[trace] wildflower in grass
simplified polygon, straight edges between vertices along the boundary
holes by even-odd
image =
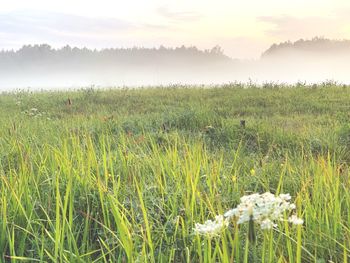
[[[216,236],[224,229],[229,225],[229,221],[222,215],[217,215],[219,216],[216,216],[214,221],[210,220],[208,220],[203,224],[195,223],[194,233],[211,237]]]
[[[280,194],[279,197],[284,200],[287,201],[291,200],[291,197],[289,193],[287,194]]]
[[[261,221],[260,225],[261,229],[270,229],[274,227],[277,227],[277,224],[273,223],[274,222],[269,219],[263,219],[265,220]]]
[[[295,215],[291,215],[293,216],[289,217],[288,221],[291,223],[295,225],[302,225],[304,221],[302,220],[304,219],[299,218]]]
[[[236,208],[232,209],[228,211],[223,215],[228,218],[234,217],[238,215],[238,210],[239,209]]]
[[[235,208],[226,212],[224,215],[226,218],[230,218],[235,217],[237,220],[237,224],[241,224],[247,222],[251,219],[255,222],[259,224],[262,229],[269,229],[277,225],[273,222],[277,220],[282,220],[285,211],[290,211],[295,209],[295,205],[290,203],[291,196],[288,194],[280,194],[279,197],[267,192],[263,194],[257,193],[241,197],[241,203]]]
[[[240,203],[237,207],[232,209],[221,215],[216,216],[215,221],[209,220],[202,224],[197,223],[194,229],[195,233],[212,236],[212,235],[216,235],[224,228],[228,226],[230,219],[235,219],[237,224],[249,223],[249,241],[255,241],[254,223],[258,224],[262,230],[276,228],[277,226],[276,222],[285,220],[285,214],[288,213],[296,208],[295,204],[290,203],[291,198],[290,194],[281,194],[277,196],[269,192],[262,194],[255,193],[253,194],[244,196],[240,198]],[[288,218],[288,222],[289,222],[295,225],[299,225],[303,224],[303,220],[295,215],[293,215]]]
[[[250,174],[253,176],[257,175],[256,174],[256,172],[254,168],[253,168],[250,170]]]
[[[292,210],[296,209],[296,205],[294,204],[290,204],[290,210]]]

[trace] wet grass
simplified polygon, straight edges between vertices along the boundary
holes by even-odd
[[[267,86],[263,88],[229,85],[224,87],[210,88],[162,87],[139,90],[96,90],[90,89],[72,92],[4,93],[0,96],[0,135],[0,259],[5,262],[205,262],[243,262],[258,258],[263,262],[348,262],[350,226],[349,160],[350,140],[350,87],[331,85],[287,87]],[[241,196],[248,193],[266,191],[277,193],[290,193],[296,201],[298,213],[305,221],[301,228],[293,228],[282,222],[278,231],[263,231],[256,228],[257,244],[253,250],[246,241],[247,232],[244,225],[227,229],[221,236],[210,240],[194,235],[192,230],[196,222],[203,222],[237,205]],[[242,119],[246,120],[246,128],[239,126]]]

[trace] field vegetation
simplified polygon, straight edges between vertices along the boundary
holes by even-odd
[[[316,262],[348,262],[350,251],[350,87],[329,82],[311,86],[299,84],[292,87],[270,84],[260,87],[235,84],[217,87],[189,87],[181,86],[140,89],[127,89],[32,92],[20,91],[0,94],[0,262]],[[194,230],[196,223],[202,223],[238,205],[242,196],[267,192],[275,194],[290,194],[296,206],[296,214],[304,220],[302,225],[294,226],[286,222],[279,222],[275,229],[264,230],[255,225],[253,242],[251,238],[251,223],[238,225],[234,221],[216,236],[198,235]],[[245,127],[239,124],[241,120],[246,120]]]

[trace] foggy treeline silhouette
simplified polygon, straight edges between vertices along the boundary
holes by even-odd
[[[12,67],[23,67],[28,66],[32,69],[45,65],[45,68],[50,67],[59,67],[63,65],[64,68],[76,66],[85,68],[95,66],[99,64],[106,66],[116,65],[119,66],[135,65],[135,63],[146,64],[164,64],[175,65],[185,63],[202,65],[202,63],[225,61],[230,60],[219,46],[215,46],[210,50],[200,50],[193,46],[189,47],[165,48],[163,45],[158,48],[114,48],[98,50],[93,50],[86,48],[81,48],[66,46],[59,49],[53,49],[49,44],[43,44],[39,45],[26,45],[16,51],[10,50],[0,51],[0,66],[3,70]]]
[[[223,49],[217,46],[209,50],[200,50],[194,46],[188,47],[167,48],[163,46],[156,48],[110,48],[99,50],[66,46],[57,50],[46,44],[36,45],[26,45],[18,50],[6,50],[0,51],[0,88],[25,87],[42,87],[46,88],[77,87],[94,85],[103,86],[136,86],[166,84],[216,84],[239,81],[244,82],[250,81],[257,82],[287,82],[292,83],[300,81],[317,82],[328,80],[350,83],[350,40],[332,40],[316,37],[310,40],[301,39],[295,42],[288,41],[278,44],[274,44],[262,54],[261,58],[256,60],[241,60],[233,59],[225,55]]]
[[[300,39],[300,40],[293,42],[290,41],[274,44],[262,54],[259,64],[260,69],[256,71],[258,76],[262,79],[269,80],[269,79],[290,82],[302,81],[315,82],[320,82],[330,80],[345,83],[350,83],[350,40],[333,40],[320,37],[315,37],[309,40]]]
[[[179,81],[188,82],[195,77],[197,82],[209,72],[214,72],[218,67],[223,70],[233,61],[224,54],[220,46],[216,46],[209,50],[200,50],[194,46],[188,47],[167,48],[163,46],[156,48],[112,48],[96,50],[66,46],[62,48],[56,49],[47,44],[40,45],[26,45],[16,51],[12,50],[4,50],[0,52],[0,81],[15,85],[20,79],[21,85],[29,86],[33,85],[44,86],[53,85],[57,86],[64,85],[88,85],[92,83],[100,83],[104,85],[143,85]]]
[[[300,54],[314,54],[328,56],[335,56],[342,55],[340,56],[346,55],[350,56],[350,40],[333,40],[320,37],[315,37],[310,40],[299,39],[299,40],[294,42],[288,41],[277,44],[274,44],[262,54],[262,58],[281,56],[285,55],[289,53],[293,53],[293,55]]]

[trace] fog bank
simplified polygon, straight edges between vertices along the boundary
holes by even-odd
[[[291,84],[298,82],[317,83],[329,80],[350,85],[350,41],[333,41],[316,38],[308,41],[286,42],[278,45],[274,44],[257,60],[247,61],[237,60],[227,57],[218,45],[210,50],[199,50],[195,47],[166,48],[162,47],[151,49],[140,48],[95,50],[72,48],[68,46],[58,49],[53,49],[48,45],[25,46],[18,51],[0,51],[0,90],[7,90],[26,88],[39,89],[76,88],[90,86],[113,87],[163,85],[176,84],[220,84],[232,82],[252,82],[257,83],[274,82]]]

